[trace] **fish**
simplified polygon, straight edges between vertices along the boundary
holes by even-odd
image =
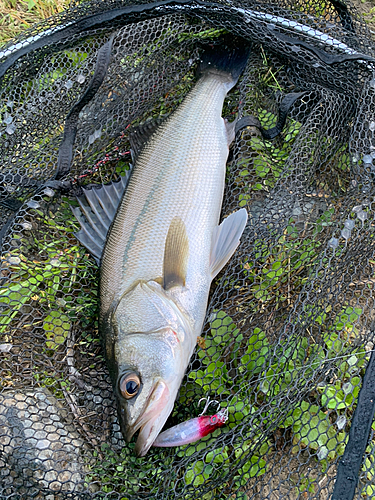
[[[118,416],[122,434],[128,443],[139,430],[135,446],[136,456],[144,456],[153,444],[171,412],[180,386],[204,322],[211,283],[235,252],[247,222],[248,215],[245,207],[233,212],[219,224],[225,184],[226,165],[230,145],[234,138],[235,122],[228,123],[221,116],[225,96],[236,84],[249,58],[249,48],[244,42],[234,46],[226,42],[206,48],[202,54],[196,83],[174,112],[150,132],[150,126],[138,128],[137,136],[143,147],[134,152],[135,160],[131,173],[123,176],[119,181],[96,189],[84,189],[84,195],[78,199],[79,206],[72,211],[82,227],[76,236],[100,263],[100,309],[99,328],[103,337],[107,363],[117,401]]]
[[[190,419],[160,433],[152,445],[154,447],[169,447],[180,446],[193,443],[213,432],[217,429],[224,426],[228,418],[228,409],[224,409],[213,415],[205,415]]]

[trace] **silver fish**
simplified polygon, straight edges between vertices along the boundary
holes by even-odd
[[[194,349],[204,321],[211,282],[234,253],[247,222],[247,211],[243,209],[233,213],[218,226],[222,203],[229,146],[234,137],[234,125],[226,123],[221,116],[224,99],[228,91],[235,85],[247,59],[247,49],[225,50],[225,54],[219,51],[206,53],[201,65],[201,77],[179,107],[150,137],[136,160],[128,185],[105,243],[105,234],[92,235],[92,228],[98,225],[98,219],[112,218],[108,208],[119,196],[112,186],[84,192],[90,207],[81,199],[81,207],[87,217],[91,217],[91,229],[83,220],[78,208],[74,211],[83,229],[76,236],[100,259],[100,246],[105,245],[102,259],[100,293],[101,306],[100,329],[104,335],[107,360],[117,398],[120,423],[123,434],[129,442],[136,430],[140,430],[136,445],[137,456],[144,456],[152,445],[172,410],[177,393]]]

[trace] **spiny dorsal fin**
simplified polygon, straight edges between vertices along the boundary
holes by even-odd
[[[167,117],[159,117],[148,121],[133,128],[129,135],[129,139],[131,147],[132,157],[132,161],[135,162],[140,153],[153,134],[160,125],[164,122]]]
[[[212,279],[217,275],[232,256],[240,242],[240,239],[246,225],[248,216],[246,209],[242,208],[232,214],[222,221],[222,223],[214,229],[212,237],[210,260],[210,267]]]
[[[80,241],[95,258],[99,264],[107,237],[109,228],[116,214],[129,180],[131,171],[129,171],[117,181],[107,185],[103,185],[99,188],[87,189],[83,189],[84,196],[77,198],[80,208],[72,208],[73,213],[80,224],[81,230],[75,234],[76,238]]]
[[[188,239],[184,222],[178,217],[174,217],[170,225],[167,236],[165,245],[163,271],[163,287],[166,291],[175,286],[185,286],[187,269],[189,246]]]

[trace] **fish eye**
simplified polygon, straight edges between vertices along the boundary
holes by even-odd
[[[134,397],[139,392],[140,384],[141,384],[139,376],[134,372],[130,373],[127,373],[122,376],[119,381],[119,389],[122,396],[126,399],[130,399]]]
[[[216,423],[217,419],[217,417],[216,416],[212,416],[211,419],[211,423],[214,424]]]

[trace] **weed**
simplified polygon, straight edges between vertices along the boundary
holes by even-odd
[[[55,350],[64,343],[73,324],[82,316],[83,326],[94,322],[97,312],[97,290],[93,282],[96,278],[95,265],[73,238],[73,232],[78,228],[71,216],[71,211],[68,199],[63,199],[59,211],[55,213],[40,204],[35,208],[30,210],[29,221],[21,223],[22,230],[14,232],[13,239],[18,242],[18,250],[13,249],[11,254],[4,256],[4,269],[12,276],[11,285],[0,287],[0,333],[4,334],[14,326],[21,315],[25,305],[31,304],[38,309],[41,325],[45,335],[45,350]]]

